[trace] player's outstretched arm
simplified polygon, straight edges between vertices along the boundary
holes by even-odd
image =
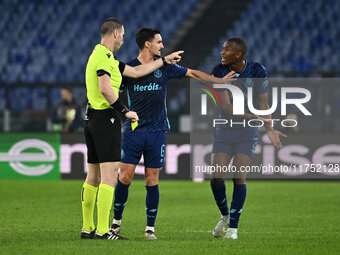
[[[287,136],[279,131],[274,129],[273,127],[273,123],[270,121],[271,122],[267,122],[264,120],[272,118],[271,117],[271,115],[266,115],[258,118],[264,121],[267,132],[269,138],[273,145],[277,148],[282,148],[282,144],[280,140],[280,136],[286,138]],[[259,106],[260,110],[265,110],[269,109],[269,107],[266,93],[262,94],[259,94],[258,98]]]
[[[264,121],[266,123],[271,123],[270,121],[260,117],[254,114],[247,113],[240,115],[233,114],[233,106],[230,100],[230,98],[228,93],[225,89],[225,91],[219,93],[222,103],[222,110],[229,115],[231,115],[240,118],[249,120],[252,119],[260,119]]]
[[[146,75],[154,71],[160,67],[164,65],[164,61],[168,64],[174,64],[178,63],[181,59],[181,55],[179,55],[185,52],[183,51],[179,51],[172,53],[162,58],[156,60],[149,63],[133,67],[126,65],[126,66],[122,75],[133,78],[138,78]]]
[[[198,70],[190,69],[188,69],[186,75],[186,77],[192,78],[197,80],[202,81],[221,84],[226,84],[230,82],[236,80],[236,75],[233,71],[228,73],[225,77],[221,78],[215,77],[213,76]]]

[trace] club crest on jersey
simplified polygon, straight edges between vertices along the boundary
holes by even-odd
[[[162,77],[162,71],[160,69],[156,69],[158,70],[154,71],[154,75],[157,79],[158,78]]]
[[[245,87],[247,87],[248,88],[253,87],[254,83],[251,78],[247,78],[245,83]]]
[[[264,88],[268,86],[268,78],[267,77],[263,79],[265,80],[262,82],[262,87],[264,87]]]

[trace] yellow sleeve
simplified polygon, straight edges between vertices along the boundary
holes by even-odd
[[[110,61],[107,61],[110,59],[104,59],[106,58],[102,59],[98,64],[97,67],[97,71],[102,70],[106,72],[111,76],[112,70],[112,62],[110,65]]]

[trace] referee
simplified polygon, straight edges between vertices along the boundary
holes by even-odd
[[[115,183],[117,178],[117,173],[121,156],[121,129],[118,111],[134,122],[139,120],[136,112],[130,111],[119,99],[119,90],[122,79],[122,75],[134,78],[141,77],[150,73],[164,65],[178,63],[181,58],[180,54],[184,51],[178,51],[147,64],[136,67],[129,66],[115,59],[113,52],[118,50],[123,43],[124,27],[120,21],[114,18],[108,18],[101,24],[101,43],[96,45],[92,53],[89,58],[86,69],[86,80],[87,96],[89,104],[85,119],[85,125],[84,129],[86,142],[88,153],[88,173],[81,194],[83,221],[83,226],[81,234],[81,238],[90,239],[94,238],[116,240],[125,238],[109,232],[109,217],[112,204]],[[95,228],[93,219],[94,207],[97,198],[97,229]]]

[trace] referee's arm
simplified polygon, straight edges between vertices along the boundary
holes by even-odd
[[[118,98],[110,84],[110,79],[109,75],[105,74],[98,77],[99,83],[99,89],[101,93],[110,105],[114,103]]]
[[[119,99],[111,86],[110,80],[110,76],[107,74],[103,74],[105,75],[98,76],[99,84],[99,89],[102,94],[107,101],[112,106],[117,110],[123,113],[124,113],[125,117],[131,119],[132,123],[139,120],[137,113],[133,111],[131,111],[119,101],[116,101]],[[115,102],[118,105],[114,106]],[[124,111],[121,110],[123,109]]]

